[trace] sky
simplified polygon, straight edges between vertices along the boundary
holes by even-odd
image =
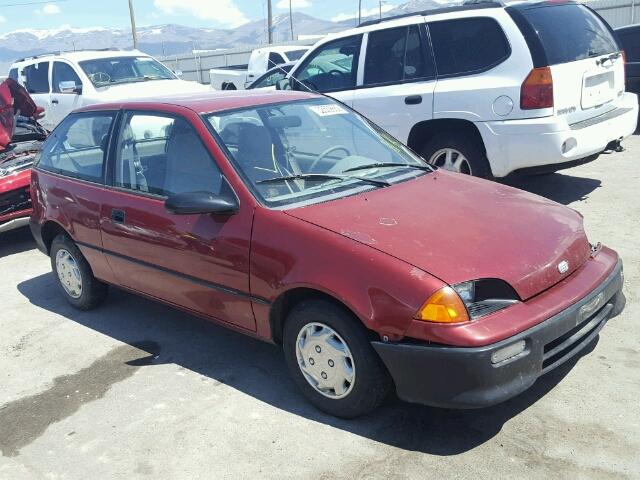
[[[0,0],[0,34],[22,29],[56,29],[68,26],[76,28],[107,27],[127,27],[129,23],[128,0],[53,0],[48,2],[35,0]],[[231,28],[253,20],[266,18],[266,0],[133,0],[137,24],[143,26],[174,23],[197,27],[224,28]],[[328,20],[344,20],[355,17],[358,9],[358,0],[291,0],[294,12],[300,12]],[[379,0],[362,0],[363,16],[377,13],[379,6]],[[289,14],[289,0],[272,0],[274,14]],[[391,9],[403,0],[384,0],[382,4],[383,12]]]

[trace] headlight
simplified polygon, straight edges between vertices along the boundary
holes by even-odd
[[[444,287],[432,295],[423,305],[414,317],[420,320],[441,323],[458,323],[477,319],[517,303],[519,299],[513,288],[504,281],[497,279],[484,279],[460,283],[451,287]]]

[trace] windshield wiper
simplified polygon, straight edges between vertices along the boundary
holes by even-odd
[[[341,180],[349,180],[354,179],[381,187],[388,187],[392,185],[387,181],[356,176],[349,175],[329,174],[321,174],[310,173],[306,174],[300,174],[271,178],[257,181],[258,184],[269,183],[273,183],[282,181],[297,180],[332,180],[336,179]]]
[[[375,163],[357,166],[344,170],[343,174],[344,173],[355,171],[368,169],[373,168],[380,168],[403,167],[412,168],[430,172],[436,171],[434,167],[429,165],[418,165],[401,163],[389,162],[382,162],[380,163]]]

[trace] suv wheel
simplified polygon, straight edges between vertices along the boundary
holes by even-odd
[[[67,235],[59,235],[53,240],[50,251],[51,264],[57,282],[65,297],[72,306],[81,310],[91,310],[103,302],[106,296],[108,287],[94,277],[89,264],[73,241]]]
[[[370,412],[382,403],[389,393],[392,384],[388,372],[371,346],[365,330],[349,313],[339,306],[325,300],[309,300],[301,303],[294,307],[287,318],[283,334],[283,344],[286,363],[295,381],[304,394],[316,407],[325,412],[338,417],[351,418]]]
[[[488,179],[492,178],[491,170],[483,148],[475,139],[462,137],[458,134],[450,133],[439,134],[427,144],[423,148],[420,153],[425,160],[429,163],[445,170],[461,173]]]

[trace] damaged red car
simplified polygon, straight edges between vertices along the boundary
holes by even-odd
[[[31,209],[30,184],[31,168],[43,141],[48,133],[38,124],[37,119],[42,115],[43,111],[37,107],[25,89],[12,79],[8,79],[0,85],[0,233],[28,225]]]
[[[152,102],[99,105],[73,113],[59,125],[46,142],[32,177],[33,212],[31,226],[39,248],[49,256],[61,292],[77,309],[94,309],[105,299],[109,284],[158,300],[255,337],[281,345],[290,373],[306,397],[317,407],[336,416],[353,417],[373,410],[393,391],[403,400],[442,407],[473,408],[496,404],[523,392],[541,376],[582,352],[624,305],[622,263],[615,251],[587,240],[581,216],[574,210],[527,192],[433,167],[372,123],[343,105],[323,96],[289,92],[227,93],[199,97],[166,98]]]

